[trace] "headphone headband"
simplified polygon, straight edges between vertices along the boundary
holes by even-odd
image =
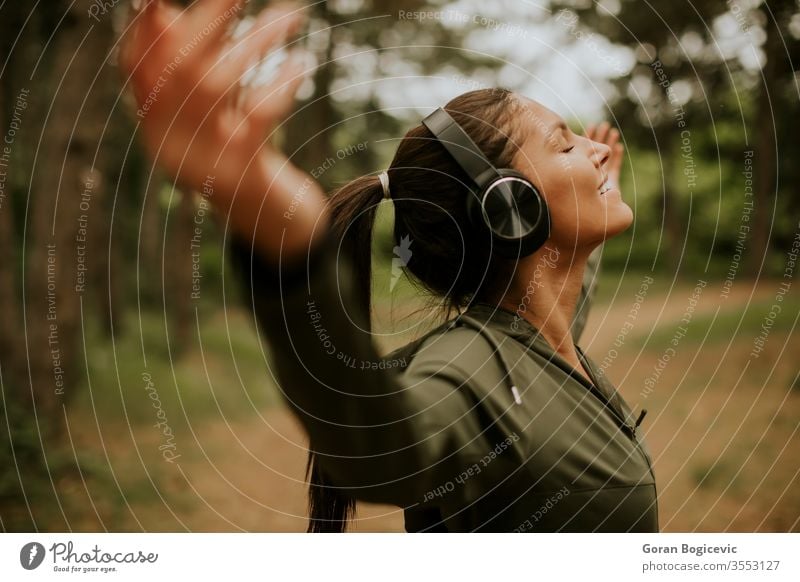
[[[425,118],[422,122],[446,149],[459,165],[469,176],[480,191],[500,175],[497,169],[488,161],[479,148],[459,124],[443,108],[439,108]]]

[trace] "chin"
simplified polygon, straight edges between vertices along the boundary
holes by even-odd
[[[629,228],[633,222],[633,211],[620,197],[611,204],[594,206],[581,216],[586,218],[575,223],[574,217],[551,215],[552,224],[557,227],[551,234],[550,243],[565,249],[584,249],[590,251],[602,244],[607,240],[620,234]],[[607,202],[611,202],[610,198]]]
[[[606,230],[604,240],[607,240],[620,234],[626,230],[632,225],[634,217],[632,209],[624,202],[620,201],[620,204],[613,209],[609,209],[608,218],[606,222]]]

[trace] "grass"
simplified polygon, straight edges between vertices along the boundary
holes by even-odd
[[[227,320],[224,312],[218,311],[200,321],[199,329],[193,325],[194,337],[178,355],[168,341],[167,326],[159,313],[143,311],[140,325],[134,314],[129,315],[125,333],[111,341],[94,328],[87,330],[87,350],[90,355],[84,381],[73,404],[76,409],[88,410],[98,417],[109,418],[133,424],[147,424],[156,422],[156,411],[142,375],[146,373],[152,378],[154,390],[167,417],[178,424],[197,421],[213,416],[238,418],[279,402],[279,396],[266,364],[254,329],[244,312],[234,309],[228,312]]]
[[[686,336],[681,339],[682,345],[690,344],[715,344],[732,342],[734,338],[756,338],[762,331],[762,326],[776,301],[772,300],[758,300],[745,306],[737,305],[727,308],[722,305],[717,313],[695,315],[691,318]],[[788,295],[780,304],[782,309],[771,325],[769,333],[794,331],[797,327],[797,316],[800,311],[800,297]],[[671,321],[657,326],[648,340],[648,346],[663,346],[669,343],[680,323]],[[641,343],[649,333],[632,337],[631,344]]]

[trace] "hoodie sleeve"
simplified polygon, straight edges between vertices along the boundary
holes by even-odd
[[[314,242],[306,260],[278,267],[252,251],[251,245],[234,239],[231,254],[244,281],[247,298],[271,354],[270,369],[285,400],[309,435],[311,449],[317,453],[320,467],[333,483],[358,499],[410,507],[423,502],[436,487],[462,471],[468,459],[485,454],[488,443],[478,419],[472,411],[467,397],[458,389],[465,381],[455,368],[417,361],[401,375],[396,361],[381,359],[368,332],[368,314],[355,300],[353,273],[347,257],[338,254],[338,241],[330,233]]]

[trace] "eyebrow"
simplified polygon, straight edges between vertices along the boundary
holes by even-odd
[[[567,131],[568,127],[563,120],[559,120],[550,126],[548,131],[545,136],[545,142],[549,142],[554,135],[556,131]]]

